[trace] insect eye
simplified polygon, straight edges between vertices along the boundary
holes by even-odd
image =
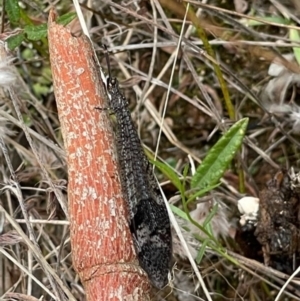
[[[117,81],[116,78],[112,77],[108,77],[107,80],[107,87],[110,87],[111,88],[116,86],[117,85]]]

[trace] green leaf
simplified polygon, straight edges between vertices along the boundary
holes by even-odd
[[[20,8],[17,0],[9,0],[5,1],[5,10],[11,23],[15,23],[14,24],[18,22],[20,18]]]
[[[43,95],[47,95],[49,92],[49,87],[40,83],[35,83],[33,86],[33,90],[38,97],[41,97]]]
[[[47,24],[36,25],[30,24],[31,21],[26,14],[22,13],[18,5],[14,4],[19,2],[13,0],[9,0],[5,2],[6,4],[6,9],[9,16],[10,21],[14,20],[15,24],[20,18],[21,14],[23,20],[24,18],[27,24],[24,28],[24,32],[20,34],[14,36],[7,39],[9,49],[13,49],[19,46],[25,38],[25,34],[28,39],[32,41],[38,41],[42,39],[47,37]],[[76,13],[67,13],[57,19],[57,23],[62,25],[66,25],[72,21],[76,17]]]
[[[68,24],[74,19],[75,19],[77,15],[76,14],[75,12],[70,12],[72,13],[68,13],[61,16],[57,18],[57,23],[61,25],[65,25],[64,26]]]
[[[206,247],[208,244],[210,240],[208,239],[209,238],[205,239],[202,243],[201,247],[197,255],[196,259],[196,263],[199,264],[200,264],[201,261],[204,255]]]
[[[21,20],[23,24],[23,21],[25,25],[34,25],[33,21],[32,20],[26,12],[27,11],[25,11],[21,9],[20,10],[20,22]]]
[[[6,39],[7,44],[9,49],[12,50],[13,50],[17,47],[20,46],[23,41],[25,37],[24,33],[23,32],[16,35],[14,35]]]
[[[175,206],[171,204],[170,203],[170,207],[175,214],[183,219],[187,220],[188,222],[189,220],[187,214],[182,210]]]
[[[217,212],[218,210],[218,203],[216,203],[213,207],[211,211],[208,215],[207,217],[206,215],[205,221],[203,223],[203,227],[205,227],[205,229],[212,219]],[[210,230],[212,229],[208,229],[206,230]],[[211,233],[211,234],[215,235],[212,233]]]
[[[295,29],[291,28],[289,31],[289,36],[291,41],[294,42],[298,42],[298,43],[300,42],[300,38],[299,31]],[[296,59],[299,65],[300,65],[300,46],[298,47],[293,47],[293,51]]]
[[[211,223],[208,223],[204,228],[211,237],[214,237],[214,233],[213,232]]]
[[[178,175],[174,172],[172,168],[168,166],[168,165],[158,161],[154,161],[151,159],[150,158],[150,162],[154,165],[170,180],[179,191],[182,191],[182,185]]]
[[[24,31],[27,36],[28,39],[33,41],[37,41],[43,39],[41,38],[45,38],[47,35],[47,26],[46,24],[43,24],[39,25],[27,25],[24,27]]]
[[[239,148],[241,146],[242,140],[245,134],[248,122],[248,118],[244,118],[235,123],[211,149],[205,158],[202,163],[198,168],[192,179],[191,183],[191,187],[201,189],[214,185],[219,182],[220,179],[226,170],[229,164],[232,160],[236,152]]]
[[[267,25],[271,25],[267,23],[272,23],[286,25],[290,24],[290,21],[287,19],[281,17],[275,16],[271,16],[267,17],[257,17],[257,19],[247,19],[245,18],[240,20],[240,24],[241,23],[247,26],[254,26]],[[254,15],[253,17],[255,17]]]
[[[218,184],[210,186],[205,187],[207,188],[202,189],[196,193],[194,194],[190,197],[188,199],[186,203],[188,204],[193,201],[197,198],[202,196],[206,194],[208,192],[218,187],[220,185],[218,182]]]
[[[190,165],[186,164],[183,171],[183,176],[185,180],[188,174],[189,168],[189,166]]]

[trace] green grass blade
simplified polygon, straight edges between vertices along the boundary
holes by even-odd
[[[201,262],[205,252],[206,246],[208,245],[209,241],[209,239],[205,239],[202,243],[201,247],[197,255],[196,259],[196,263],[199,264],[201,263],[199,262]]]
[[[269,16],[267,17],[257,17],[257,19],[247,19],[245,18],[240,20],[240,23],[247,26],[259,26],[264,25],[262,26],[270,25],[270,23],[275,23],[282,25],[289,25],[290,23],[291,22],[287,19],[281,17],[275,16]],[[255,17],[257,16],[252,16]]]
[[[291,41],[294,42],[298,42],[299,44],[300,40],[300,35],[298,30],[294,29],[290,29],[289,32],[289,36]],[[298,47],[293,47],[293,51],[296,59],[299,65],[300,65],[300,46]]]
[[[57,23],[65,26],[66,25],[68,24],[77,17],[76,13],[72,12],[71,13],[67,13],[57,18]]]
[[[159,161],[154,161],[151,159],[149,159],[151,163],[157,167],[174,185],[181,193],[182,191],[182,185],[180,180],[178,176],[172,169],[172,168],[165,164]]]
[[[187,203],[187,205],[192,202],[197,198],[203,196],[208,192],[218,187],[221,184],[215,184],[217,185],[208,186],[205,188],[200,190],[200,192],[198,189],[197,193],[196,193],[189,197],[186,203]]]
[[[188,221],[189,221],[187,214],[182,210],[179,208],[171,204],[170,203],[171,210],[172,208],[173,213],[185,220]]]
[[[205,158],[200,166],[198,167],[196,172],[192,179],[191,185],[193,189],[194,188],[202,189],[208,186],[212,186],[219,182],[220,179],[226,170],[229,164],[232,160],[236,152],[241,145],[243,138],[245,134],[248,122],[248,118],[244,118],[235,123],[223,136],[211,149]]]
[[[205,227],[205,229],[217,212],[218,210],[218,203],[216,203],[213,207],[209,214],[208,215],[207,217],[206,215],[205,221],[203,223],[203,227]],[[213,235],[215,234],[213,233],[212,233]],[[211,234],[211,231],[210,232]]]

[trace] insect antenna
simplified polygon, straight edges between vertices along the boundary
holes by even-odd
[[[112,78],[111,73],[110,63],[108,49],[107,51],[107,46],[108,45],[104,44],[101,46],[103,47],[106,60],[107,64],[108,78],[107,80],[110,80]]]

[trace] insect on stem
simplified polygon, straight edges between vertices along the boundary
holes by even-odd
[[[154,286],[161,289],[168,283],[168,277],[172,255],[172,242],[170,222],[167,210],[150,163],[145,154],[140,140],[128,107],[128,102],[124,95],[120,90],[118,80],[111,76],[111,71],[107,46],[103,45],[107,62],[108,74],[106,89],[109,97],[109,107],[114,113],[116,117],[116,142],[120,174],[120,179],[123,193],[128,209],[128,214],[127,218],[136,252],[140,265],[145,271]]]

